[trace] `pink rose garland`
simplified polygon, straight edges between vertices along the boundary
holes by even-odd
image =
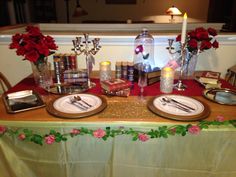
[[[7,129],[5,126],[0,126],[0,135],[5,133]]]
[[[72,129],[70,133],[73,135],[77,135],[80,134],[80,130],[78,129]]]
[[[49,135],[44,138],[46,144],[53,144],[55,141],[55,136],[53,135]]]
[[[26,138],[25,134],[23,133],[22,133],[18,135],[18,139],[22,141]]]
[[[195,125],[192,125],[192,126],[188,128],[188,132],[191,134],[195,135],[199,134],[201,130],[199,126]]]
[[[100,128],[98,129],[93,132],[93,136],[97,138],[101,138],[105,136],[106,134],[106,132],[102,129]]]
[[[217,121],[219,122],[223,122],[224,121],[224,117],[222,115],[218,115],[216,118]]]
[[[149,138],[147,134],[143,133],[139,133],[138,135],[138,139],[143,142],[147,141],[148,139],[149,141]]]

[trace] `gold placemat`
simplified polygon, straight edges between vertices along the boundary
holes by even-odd
[[[121,118],[133,119],[136,118],[149,119],[157,117],[158,116],[148,110],[147,105],[148,98],[147,97],[145,102],[143,102],[136,97],[137,98],[130,97],[126,98],[114,97],[112,98],[107,98],[107,103],[108,101],[107,108],[97,116],[99,117],[97,118],[110,118],[114,119]]]

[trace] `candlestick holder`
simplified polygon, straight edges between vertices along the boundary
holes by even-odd
[[[76,39],[74,40],[72,40],[73,46],[72,51],[74,51],[76,55],[79,55],[84,54],[85,56],[86,62],[86,66],[88,77],[88,88],[91,88],[96,86],[96,84],[92,82],[91,82],[90,78],[90,74],[92,71],[93,66],[95,63],[95,61],[94,54],[95,56],[100,49],[102,47],[99,45],[100,41],[100,38],[94,38],[94,39],[90,41],[89,38],[89,34],[85,33],[84,35],[84,39],[82,42],[82,37],[76,37]],[[92,47],[89,46],[92,44]]]
[[[182,83],[183,74],[184,70],[185,61],[186,57],[186,43],[182,43],[184,44],[181,44],[181,60],[180,73],[178,81],[174,86],[174,90],[175,89],[179,91],[183,91],[188,87]]]

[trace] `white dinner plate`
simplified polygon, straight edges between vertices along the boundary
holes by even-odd
[[[150,100],[148,104],[149,109],[155,113],[164,117],[177,120],[188,121],[199,120],[207,117],[210,113],[209,108],[206,104],[201,101],[194,98],[180,95],[160,95],[162,96],[155,97]],[[167,103],[163,101],[163,98],[167,98],[172,99],[180,103],[180,104],[172,102],[171,103]]]

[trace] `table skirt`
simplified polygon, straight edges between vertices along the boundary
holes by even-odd
[[[54,143],[50,145],[44,144],[43,146],[35,144],[31,142],[19,141],[17,137],[6,136],[0,137],[0,165],[1,177],[24,177],[28,176],[33,177],[144,177],[142,176],[152,177],[235,177],[236,173],[235,162],[236,132],[235,128],[226,127],[221,129],[211,128],[204,130],[198,135],[190,135],[182,136],[178,135],[165,138],[151,139],[145,142],[137,141],[132,141],[132,137],[128,135],[122,135],[107,139],[106,141],[94,137],[90,135],[77,136],[69,139],[66,142]],[[61,125],[56,127],[38,125],[30,128],[35,132],[48,133],[51,128],[61,133],[68,132],[72,127],[76,126],[76,123],[69,126]],[[151,124],[143,127],[135,126],[142,130],[151,129]],[[96,129],[98,125],[93,124],[85,126]],[[25,127],[23,122],[19,127]]]

